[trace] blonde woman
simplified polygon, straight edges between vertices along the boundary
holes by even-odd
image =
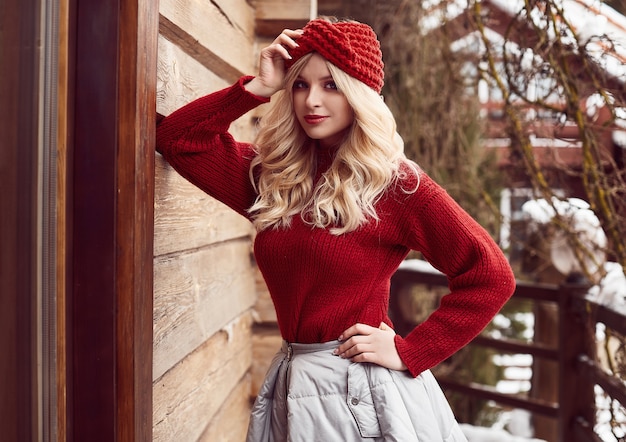
[[[515,282],[508,262],[490,236],[424,172],[405,158],[393,117],[380,96],[384,75],[379,42],[371,28],[359,22],[315,19],[301,30],[286,30],[261,51],[259,73],[254,77],[243,77],[235,85],[194,101],[165,118],[158,126],[157,149],[177,171],[200,188],[252,221],[258,231],[254,248],[256,260],[270,290],[284,344],[273,361],[254,406],[248,433],[248,441],[357,441],[361,440],[436,441],[466,441],[430,369],[460,349],[482,330],[512,294]],[[390,278],[411,249],[417,250],[449,278],[450,291],[433,314],[404,338],[395,334],[387,313]],[[236,142],[228,132],[229,123],[270,98],[272,106],[262,121],[254,144]]]

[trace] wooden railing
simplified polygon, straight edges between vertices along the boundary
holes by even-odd
[[[541,302],[554,303],[558,309],[558,323],[559,343],[558,348],[551,348],[541,344],[498,339],[480,335],[470,344],[488,347],[505,353],[524,354],[557,362],[559,369],[558,403],[547,402],[519,395],[502,394],[493,387],[472,383],[464,383],[445,378],[438,378],[443,390],[451,390],[471,397],[493,401],[501,405],[526,410],[536,415],[554,418],[558,423],[558,442],[578,442],[601,441],[594,428],[596,414],[594,386],[598,384],[609,397],[620,403],[622,407],[626,406],[626,386],[620,379],[608,373],[598,362],[595,338],[596,325],[600,323],[622,336],[626,336],[626,315],[586,298],[588,287],[578,284],[549,285],[518,282],[513,298]],[[392,279],[390,312],[398,333],[403,334],[415,325],[403,320],[398,300],[400,291],[408,285],[423,284],[434,286],[448,286],[445,275],[401,267]]]

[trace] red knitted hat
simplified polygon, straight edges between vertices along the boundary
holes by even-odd
[[[356,22],[340,22],[332,23],[324,19],[314,19],[304,27],[302,36],[297,39],[298,47],[290,50],[292,59],[285,62],[286,68],[290,68],[294,62],[310,52],[316,52],[349,75],[364,83],[380,94],[384,81],[382,54],[376,35],[370,26]]]

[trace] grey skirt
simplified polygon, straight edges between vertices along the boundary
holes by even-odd
[[[334,355],[333,351],[339,344],[339,340],[320,344],[289,344],[285,342],[273,360],[252,410],[247,442],[310,441],[334,442],[373,441],[466,442],[467,440],[456,421],[444,394],[429,370],[414,378],[407,372],[390,370],[374,364],[352,362]]]

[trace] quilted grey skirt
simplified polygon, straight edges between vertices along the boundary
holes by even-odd
[[[335,442],[366,441],[467,442],[458,424],[443,393],[430,371],[425,371],[415,379],[407,372],[390,370],[374,364],[356,363],[333,355],[332,351],[339,345],[338,341],[317,344],[289,344],[285,342],[273,360],[252,410],[247,442],[314,441]]]

